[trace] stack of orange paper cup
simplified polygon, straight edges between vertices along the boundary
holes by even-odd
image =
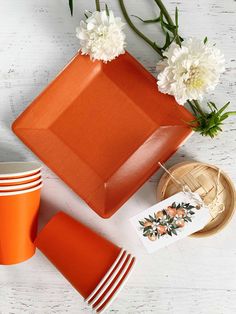
[[[68,280],[84,298],[87,303],[98,313],[104,312],[114,299],[123,286],[132,270],[135,263],[135,258],[125,250],[115,245],[79,222],[62,212],[58,212],[42,230],[37,237],[35,243],[36,247],[40,249],[54,265]]]
[[[37,231],[38,213],[40,201],[40,193],[42,185],[41,170],[40,164],[36,162],[2,162],[0,165],[0,264],[5,265],[20,263],[30,258],[35,252],[35,247],[34,242]]]

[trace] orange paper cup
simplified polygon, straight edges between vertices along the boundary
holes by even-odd
[[[10,192],[15,191],[26,190],[36,186],[40,184],[41,182],[42,184],[42,179],[41,176],[38,180],[25,184],[16,185],[6,186],[0,186],[0,192]]]
[[[128,256],[125,265],[116,277],[112,283],[93,306],[93,309],[98,313],[103,313],[114,300],[125,284],[129,277],[132,271],[135,264],[135,258],[131,256]]]
[[[3,186],[10,186],[15,185],[13,186],[24,184],[30,183],[35,181],[41,178],[41,171],[39,171],[39,172],[33,175],[20,178],[10,179],[0,179],[0,187]]]
[[[104,312],[107,308],[114,300],[117,295],[123,287],[132,271],[135,264],[135,258],[128,254],[125,258],[113,272],[105,282],[99,289],[92,297],[88,297],[86,301],[96,312],[100,313]]]
[[[58,212],[49,222],[38,235],[35,242],[36,247],[40,249],[54,265],[69,281],[85,299],[92,306],[94,298],[99,299],[99,304],[103,307],[108,299],[104,300],[104,292],[111,291],[111,287],[115,287],[117,283],[117,278],[121,279],[120,275],[127,265],[130,265],[130,256],[127,252],[96,233],[81,223],[62,212]]]
[[[0,179],[11,179],[24,177],[33,175],[38,173],[41,169],[41,164],[37,162],[1,162],[0,165]]]
[[[42,183],[30,189],[13,192],[1,192],[0,195],[0,264],[7,265],[23,262],[33,256],[35,252],[35,247],[34,242],[37,231],[38,213],[40,201],[40,194]]]

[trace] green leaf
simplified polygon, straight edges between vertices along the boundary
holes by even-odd
[[[220,120],[221,122],[228,118],[229,117],[228,113],[224,113],[220,118]]]
[[[162,210],[162,211],[165,216],[167,216],[167,213],[165,209]]]
[[[155,220],[150,214],[149,217],[152,223],[154,220]]]
[[[105,8],[107,16],[109,16],[109,10],[107,4],[105,4]]]
[[[219,116],[223,113],[228,106],[229,106],[230,102],[227,103],[218,111],[216,115]]]
[[[172,232],[169,230],[167,230],[168,235],[172,236]]]
[[[163,25],[163,21],[164,23],[163,18],[163,14],[161,10],[160,15],[160,21],[161,27],[164,33],[166,33],[166,31]]]
[[[96,11],[100,11],[100,0],[95,0],[96,10]]]
[[[168,30],[173,33],[174,32],[176,31],[177,27],[175,25],[171,25],[166,23],[163,21],[162,22],[163,27],[167,29]]]
[[[69,4],[71,15],[72,17],[73,15],[73,0],[69,0]]]
[[[186,221],[192,222],[190,221],[192,221],[190,217],[186,216],[184,220]],[[185,219],[186,219],[187,220],[185,220]]]
[[[191,205],[190,205],[186,208],[188,209],[192,209],[196,207],[192,205]]]
[[[211,111],[213,112],[217,111],[217,107],[216,106],[213,102],[208,102],[207,104]]]
[[[144,222],[143,221],[139,221],[139,224],[142,226],[144,226]]]
[[[160,22],[160,17],[152,18],[154,19],[149,19],[145,20],[141,18],[140,17],[135,15],[130,15],[138,19],[144,23],[155,23]]]
[[[204,44],[206,44],[208,40],[208,39],[207,35],[204,39]]]
[[[145,227],[144,227],[143,231],[145,232],[151,230],[152,228],[152,226],[147,226]]]
[[[178,9],[176,6],[175,13],[175,22],[177,28],[178,26]]]
[[[169,33],[167,31],[166,36],[166,38],[164,46],[163,45],[162,49],[165,50],[170,46],[171,42]]]
[[[192,127],[192,129],[197,132],[204,136],[209,136],[212,138],[218,135],[219,132],[223,132],[221,126],[223,125],[223,121],[227,119],[230,115],[235,115],[236,113],[236,112],[224,112],[229,105],[230,104],[229,102],[224,105],[221,109],[218,109],[214,102],[208,102],[207,104],[210,110],[210,112],[204,112],[201,108],[200,103],[199,105],[198,101],[194,100],[194,114],[196,118],[194,122],[195,122],[195,126],[192,122],[188,124]]]
[[[230,111],[225,114],[229,115],[227,116],[236,115],[236,111]]]
[[[220,118],[220,121],[222,121],[226,119],[230,116],[232,115],[236,115],[236,111],[230,111],[232,112],[227,112],[223,114]]]
[[[172,232],[173,234],[177,235],[177,233],[175,229],[173,227]]]

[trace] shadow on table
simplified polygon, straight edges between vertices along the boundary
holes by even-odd
[[[47,198],[43,197],[42,196],[41,200],[39,216],[38,228],[38,232],[40,232],[42,229],[57,212],[58,212],[62,210],[58,208],[58,205],[53,202],[54,201]]]

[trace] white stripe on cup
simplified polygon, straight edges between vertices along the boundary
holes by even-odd
[[[127,281],[132,270],[135,264],[135,258],[131,256],[130,257],[128,262],[126,265],[119,276],[116,281],[111,288],[106,294],[102,300],[101,300],[97,306],[92,309],[96,310],[99,314],[103,312],[108,308],[107,307],[112,303],[114,299],[121,290]],[[100,307],[104,306],[103,305],[114,291],[119,283],[123,280],[122,284],[120,286],[117,290],[112,297],[103,308]],[[133,261],[133,264],[130,270],[126,276],[124,275]],[[100,308],[102,309],[99,312],[98,309]],[[124,278],[125,276],[125,280]]]
[[[16,192],[0,192],[0,197],[5,196],[9,196],[23,194],[32,192],[37,190],[41,188],[42,188],[43,184],[42,182],[41,184],[40,184],[37,186],[36,187],[24,190],[14,191]]]
[[[40,163],[38,162],[0,162],[0,178],[4,178],[8,177],[8,178],[25,176],[29,175],[34,174],[39,171],[40,171],[42,167]]]
[[[112,272],[113,270],[120,261],[120,260],[122,256],[125,251],[123,248],[122,248],[118,256],[115,261],[109,269],[105,276],[103,278],[96,287],[93,291],[85,300],[85,302],[89,303],[91,298],[94,296],[103,284]],[[127,253],[124,255],[127,256]]]
[[[0,191],[4,192],[8,191],[19,190],[25,190],[33,187],[37,185],[42,182],[42,179],[38,179],[38,180],[28,183],[19,185],[3,186],[0,186]]]
[[[40,170],[39,172],[35,174],[30,176],[17,178],[13,179],[1,179],[0,177],[0,186],[1,184],[10,183],[19,183],[30,180],[34,180],[35,179],[41,177],[42,174]]]
[[[91,306],[97,302],[101,297],[110,285],[114,279],[117,275],[124,265],[127,259],[128,253],[127,255],[127,251],[124,257],[121,262],[120,262],[118,266],[113,272],[111,276],[104,286],[102,288],[97,294],[96,297],[88,304]]]

